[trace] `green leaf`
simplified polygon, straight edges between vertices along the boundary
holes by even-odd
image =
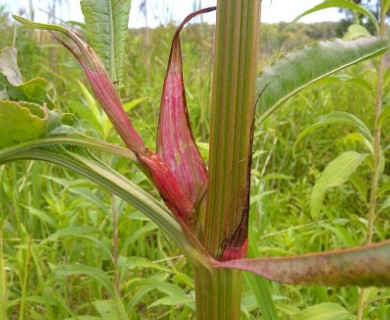
[[[24,101],[36,103],[42,105],[46,104],[51,110],[55,107],[51,93],[53,90],[51,83],[41,78],[35,78],[17,86],[10,86],[6,89],[9,96],[10,100],[19,101]]]
[[[366,9],[362,6],[356,4],[351,1],[347,0],[327,0],[317,5],[301,14],[297,17],[295,18],[293,22],[297,21],[304,16],[324,9],[337,7],[339,8],[343,8],[352,10],[360,13],[367,16],[372,22],[378,31],[379,29],[379,25],[378,21],[373,13]]]
[[[96,268],[81,264],[74,264],[58,267],[54,270],[54,274],[58,277],[65,277],[81,275],[86,275],[94,279],[107,290],[112,297],[116,297],[117,295],[113,283],[107,274],[103,271],[97,268]]]
[[[100,319],[104,320],[121,319],[120,317],[120,313],[118,309],[118,306],[116,302],[112,300],[97,300],[93,302],[93,304],[97,311],[98,311],[102,318]]]
[[[112,257],[112,253],[105,243],[95,236],[95,234],[101,234],[101,230],[97,228],[88,226],[71,226],[66,228],[61,229],[51,235],[40,243],[40,245],[45,245],[49,241],[59,241],[60,239],[67,238],[73,239],[77,241],[81,239],[90,241],[96,245],[96,247],[101,249],[101,251],[105,253],[108,257]]]
[[[330,83],[350,83],[354,85],[358,85],[365,89],[369,92],[372,97],[374,97],[374,92],[371,83],[361,77],[355,77],[345,74],[334,74],[332,75],[317,81],[315,85],[319,86],[324,85],[326,85]]]
[[[248,271],[267,278],[271,280],[284,283],[303,284],[318,284],[330,286],[343,286],[354,285],[363,287],[372,286],[384,287],[385,286],[390,286],[390,258],[390,239],[376,244],[361,247],[314,254],[309,254],[290,257],[274,258],[237,259],[225,262],[215,262],[215,267],[220,268],[227,268]]]
[[[368,191],[366,184],[366,182],[357,174],[355,173],[350,176],[350,181],[357,191],[361,199],[366,203],[367,203],[367,199]]]
[[[25,102],[6,101],[0,100],[0,126],[1,130],[0,135],[0,148],[2,148],[26,141],[35,139],[44,135],[55,127],[60,125],[62,116],[59,112],[50,110],[37,104]]]
[[[89,42],[103,62],[113,81],[119,81],[122,85],[123,75],[123,68],[125,48],[124,44],[127,36],[131,0],[82,0],[80,1],[86,24],[88,42]]]
[[[384,12],[388,12],[390,8],[390,0],[384,0],[384,10],[383,8]]]
[[[372,141],[373,139],[371,132],[368,128],[364,123],[364,122],[354,115],[346,112],[332,112],[322,117],[315,123],[307,127],[298,135],[297,139],[294,144],[295,149],[296,144],[300,142],[304,137],[316,129],[320,128],[327,125],[333,124],[337,124],[350,125],[357,128],[360,132],[367,140]]]
[[[344,35],[343,40],[350,40],[358,38],[369,37],[371,36],[367,29],[360,25],[354,24],[350,26],[349,27],[346,34]]]
[[[323,303],[312,306],[305,309],[292,317],[292,320],[345,320],[349,319],[352,315],[350,312],[340,305],[335,303],[327,302],[328,303]]]
[[[342,154],[328,164],[324,171],[322,172],[313,189],[311,195],[311,212],[313,219],[317,219],[320,211],[323,205],[323,200],[327,189],[338,186],[345,183],[367,156],[367,154],[362,154],[353,151],[349,151]]]
[[[330,41],[320,42],[306,46],[301,49],[288,53],[271,65],[265,68],[260,74],[258,78],[258,91],[259,96],[258,103],[259,113],[260,111],[259,120],[262,121],[284,102],[298,92],[317,81],[342,69],[362,61],[384,53],[388,48],[389,42],[384,38],[369,37],[349,41],[345,41],[338,39]]]
[[[34,22],[19,16],[13,15],[12,16],[14,19],[22,24],[34,29],[47,30],[52,31],[56,31],[61,33],[65,35],[68,34],[68,30],[64,27],[57,25],[40,23]]]
[[[379,117],[378,122],[378,123],[380,126],[384,124],[388,119],[390,116],[390,106],[389,104],[387,105],[383,108],[382,112]]]
[[[53,88],[49,82],[41,78],[37,78],[24,82],[17,63],[17,52],[16,48],[7,48],[0,53],[0,74],[4,75],[9,84],[5,83],[7,96],[7,99],[17,101],[23,101],[36,103],[42,105],[46,104],[51,110],[55,107],[51,95]]]
[[[270,282],[266,278],[258,277],[253,274],[249,273],[245,273],[244,277],[249,287],[252,291],[255,296],[258,305],[265,319],[270,319],[277,320],[279,319],[274,302],[272,296]],[[252,258],[260,256],[260,251],[255,240],[254,233],[252,228],[250,228],[249,233],[248,257]],[[254,222],[252,218],[250,222]]]
[[[379,213],[386,209],[390,207],[390,195],[382,204],[379,209],[378,212]]]

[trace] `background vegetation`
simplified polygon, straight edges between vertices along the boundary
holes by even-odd
[[[41,162],[17,162],[0,168],[0,243],[5,272],[0,277],[2,284],[2,306],[6,308],[10,319],[114,319],[120,304],[133,319],[192,319],[194,312],[194,286],[184,259],[151,222],[120,199],[95,186],[90,182],[61,168]],[[318,84],[289,101],[273,116],[256,128],[253,167],[250,236],[257,243],[260,254],[265,256],[298,254],[362,245],[366,240],[367,187],[370,179],[370,163],[360,167],[350,182],[328,192],[321,215],[315,219],[310,216],[310,194],[317,177],[329,162],[344,151],[365,149],[363,137],[354,128],[343,125],[324,126],[295,144],[299,133],[322,116],[334,111],[350,112],[361,119],[371,128],[374,122],[375,86],[376,77],[375,62],[367,62]],[[26,28],[15,29],[8,12],[0,8],[0,48],[16,43],[19,51],[19,64],[26,79],[40,76],[53,82],[62,110],[77,114],[81,125],[90,135],[101,136],[111,141],[120,141],[110,130],[100,131],[87,115],[96,103],[91,95],[81,70],[72,57],[42,32],[37,33]],[[135,126],[150,146],[154,144],[162,86],[174,25],[152,29],[130,30],[127,44],[126,73],[122,88],[122,95]],[[182,34],[182,42],[188,103],[194,133],[206,159],[208,145],[211,72],[211,46],[213,39],[213,27],[205,24],[189,25]],[[340,315],[329,319],[352,319],[358,305],[358,289],[353,287],[340,289],[312,286],[291,286],[272,283],[271,288],[281,319],[307,319],[296,317],[299,310],[321,302],[337,303]],[[260,56],[263,65],[290,49],[317,40],[341,36],[345,30],[345,23],[320,23],[311,25],[299,24],[288,26],[284,24],[262,25]],[[384,208],[377,220],[375,240],[388,239],[390,234],[390,181],[389,160],[386,161],[381,189],[380,205]],[[371,288],[369,292],[368,319],[390,320],[390,290]],[[108,162],[144,188],[151,188],[146,178],[124,160],[109,157]],[[242,309],[244,319],[262,319],[253,288],[246,286]],[[387,159],[390,147],[390,125],[388,121],[383,124],[382,144]],[[385,92],[389,92],[389,74],[388,70],[385,75]],[[388,107],[390,95],[386,93],[384,106]]]

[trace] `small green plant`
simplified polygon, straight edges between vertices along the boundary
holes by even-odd
[[[257,43],[259,32],[260,0],[227,0],[218,2],[215,45],[210,130],[210,147],[208,169],[203,161],[192,134],[188,115],[183,77],[180,33],[185,24],[194,16],[215,10],[214,7],[200,10],[187,17],[174,34],[162,94],[156,146],[156,152],[148,148],[134,127],[123,107],[118,91],[122,83],[123,36],[126,32],[130,1],[101,1],[98,8],[90,1],[82,1],[83,11],[98,54],[78,34],[61,26],[36,23],[20,17],[15,17],[20,23],[33,28],[47,30],[74,55],[81,65],[98,101],[126,146],[124,147],[86,136],[72,126],[73,117],[57,110],[51,93],[52,89],[48,81],[38,78],[25,82],[17,66],[15,48],[3,50],[0,57],[1,81],[4,85],[0,102],[0,164],[26,159],[49,161],[81,174],[127,201],[155,222],[181,250],[193,268],[196,293],[196,314],[198,319],[240,319],[242,271],[248,271],[258,276],[285,283],[337,286],[354,285],[361,286],[390,286],[390,242],[386,241],[357,248],[292,257],[245,259],[248,247],[249,199],[253,133],[256,111],[261,122],[289,98],[307,86],[344,68],[382,54],[388,49],[388,41],[383,37],[360,37],[350,40],[337,40],[315,43],[287,54],[257,75]],[[158,191],[164,204],[147,193],[91,154],[88,150],[98,150],[126,158],[142,170]],[[256,278],[264,297],[260,301],[266,318],[274,319],[278,318],[267,284],[262,278]],[[349,153],[347,159],[355,160],[345,170],[352,170],[364,160],[364,156]],[[101,25],[110,26],[106,39],[100,41]],[[118,317],[126,319],[126,310],[120,310]],[[101,8],[108,14],[100,21]],[[64,146],[80,146],[76,151]],[[388,8],[390,1],[385,1],[384,9]],[[2,317],[7,317],[3,304]],[[330,310],[333,305],[320,306]]]

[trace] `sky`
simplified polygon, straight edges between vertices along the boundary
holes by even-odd
[[[147,6],[146,8],[147,20],[144,12],[140,11],[141,3],[146,0],[132,0],[132,7],[130,15],[130,27],[142,27],[146,25],[150,27],[155,27],[168,22],[178,23],[188,14],[198,8],[216,5],[217,0],[147,0]],[[267,23],[290,22],[301,13],[324,1],[322,0],[263,0],[262,5],[262,21]],[[55,0],[0,0],[0,5],[5,5],[8,10],[13,13],[18,13],[20,10],[29,11],[29,3],[32,3],[34,8],[36,21],[47,22],[47,15],[45,12],[50,4]],[[83,21],[83,17],[80,9],[79,0],[56,0],[57,5],[57,16],[63,20],[70,20]],[[324,21],[336,21],[340,20],[342,16],[338,13],[337,9],[327,9],[317,13],[313,13],[299,20],[302,22],[308,23]],[[204,22],[215,23],[215,13],[208,13],[202,17]],[[60,9],[59,3],[62,4]]]

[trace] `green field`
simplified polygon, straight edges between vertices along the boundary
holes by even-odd
[[[13,320],[67,319],[96,320],[120,319],[125,313],[129,319],[195,319],[195,293],[191,267],[175,244],[164,235],[153,222],[123,200],[76,173],[59,166],[40,161],[18,161],[0,166],[0,313]],[[266,257],[295,255],[364,245],[367,240],[368,213],[373,167],[372,157],[367,156],[350,176],[334,186],[327,186],[322,207],[314,213],[310,205],[313,187],[328,164],[348,150],[368,154],[373,152],[361,131],[356,125],[334,121],[310,130],[304,130],[330,114],[337,115],[348,113],[357,117],[373,132],[374,128],[378,62],[377,58],[345,69],[312,85],[287,101],[265,121],[255,123],[251,186],[249,237],[254,249],[250,253]],[[19,25],[16,29],[9,12],[0,8],[0,49],[15,44],[18,49],[18,61],[24,80],[41,77],[50,81],[55,89],[56,106],[64,113],[73,114],[72,125],[90,136],[124,145],[105,117],[93,118],[90,113],[99,106],[77,61],[45,32],[37,32]],[[135,127],[150,149],[155,145],[162,86],[175,25],[151,29],[129,30],[126,42],[123,83],[119,83],[122,100]],[[194,24],[184,29],[181,35],[187,100],[193,133],[203,158],[208,165],[212,68],[213,26]],[[339,288],[309,285],[291,285],[268,282],[279,319],[312,319],[347,320],[354,319],[359,305],[359,289],[355,286]],[[346,29],[342,24],[320,23],[312,25],[297,24],[287,28],[286,24],[262,25],[259,47],[260,69],[290,50],[320,40],[342,36]],[[382,125],[382,168],[379,181],[377,212],[374,227],[373,242],[379,242],[390,238],[390,120],[384,115]],[[93,150],[92,156],[109,165],[158,199],[158,193],[143,173],[126,159]],[[365,292],[367,299],[364,319],[390,320],[390,289],[369,287]],[[242,295],[242,319],[266,319],[257,300],[261,290],[250,275],[245,277]],[[390,57],[386,54],[383,93],[383,112],[390,116]],[[84,152],[81,147],[72,146],[68,150]],[[313,317],[321,314],[321,306],[328,317]]]

